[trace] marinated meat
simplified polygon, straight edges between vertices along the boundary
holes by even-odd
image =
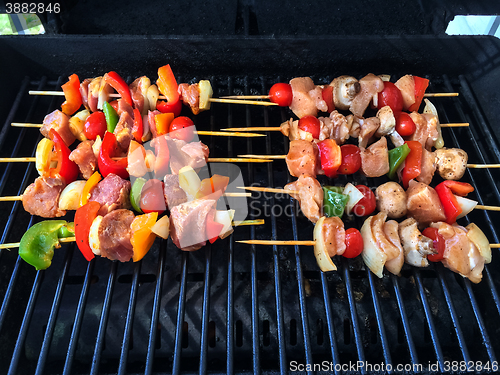
[[[435,155],[437,167],[439,173],[442,178],[448,180],[458,180],[462,178],[465,172],[467,167],[468,155],[464,150],[456,148],[443,148],[435,151]]]
[[[97,159],[93,151],[92,146],[94,142],[89,140],[87,140],[80,143],[75,150],[73,150],[68,158],[77,164],[84,179],[88,180],[95,171],[97,164]]]
[[[324,219],[323,224],[322,238],[326,248],[330,257],[333,257],[337,255],[341,255],[345,252],[346,248],[345,241],[345,232],[344,225],[341,219],[337,217],[329,217]]]
[[[71,131],[69,125],[69,116],[68,116],[59,110],[56,110],[45,116],[42,127],[41,126],[40,131],[45,137],[50,139],[49,133],[51,128],[52,129],[56,130],[63,140],[65,144],[69,147],[76,139],[76,138]]]
[[[184,104],[189,105],[193,113],[193,114],[197,115],[200,111],[199,104],[200,95],[200,91],[198,83],[193,84],[189,85],[186,83],[181,83],[178,87],[178,92],[181,97]]]
[[[322,212],[323,198],[323,190],[320,184],[313,176],[307,175],[300,175],[297,180],[284,186],[285,190],[300,192],[298,194],[294,193],[290,194],[294,199],[298,200],[301,210],[303,213],[311,222],[316,223],[323,214]]]
[[[402,267],[404,263],[404,253],[399,236],[398,230],[399,226],[398,222],[394,220],[388,220],[384,225],[383,230],[386,238],[392,245],[398,249],[399,254],[395,258],[386,261],[385,266],[388,271],[395,275],[399,275]]]
[[[309,95],[313,101],[315,105],[318,110],[324,112],[328,112],[328,106],[324,100],[323,99],[322,93],[323,91],[323,87],[321,86],[315,86],[315,88],[309,91]]]
[[[88,86],[88,93],[87,100],[89,108],[91,112],[95,112],[98,111],[98,106],[99,90],[101,85],[102,77],[97,77],[92,79]]]
[[[387,141],[385,137],[381,137],[379,141],[375,142],[366,149],[361,148],[360,152],[361,158],[361,169],[364,174],[368,177],[379,177],[388,173],[390,168],[389,167],[389,159],[388,154]]]
[[[396,182],[391,181],[378,186],[375,191],[375,195],[377,203],[377,209],[382,212],[386,213],[389,218],[397,219],[402,217],[406,215],[407,211],[407,197],[406,193],[402,187]]]
[[[372,117],[365,119],[357,119],[360,126],[360,132],[358,138],[358,143],[360,148],[366,148],[370,140],[380,127],[380,119],[376,117]]]
[[[330,113],[329,120],[331,120],[331,127],[330,134],[329,138],[334,139],[336,143],[340,145],[344,143],[349,137],[350,129],[348,119],[342,114],[335,110]]]
[[[88,201],[95,201],[101,204],[101,207],[98,213],[99,215],[103,216],[112,211],[118,209],[125,209],[131,207],[129,195],[131,187],[131,182],[111,173],[98,183],[96,187],[91,191],[91,195]]]
[[[417,226],[417,221],[413,218],[408,218],[399,224],[399,235],[404,252],[405,262],[416,267],[427,267],[428,265],[427,255],[434,254],[436,253],[432,240],[422,235]]]
[[[464,228],[457,225],[450,225],[443,222],[432,223],[431,227],[437,228],[439,233],[445,239],[445,249],[442,262],[446,267],[453,271],[458,273],[464,277],[466,277],[475,283],[479,283],[482,278],[482,271],[484,267],[485,260],[481,255],[478,249],[470,240],[467,236],[467,232]]]
[[[292,102],[290,105],[290,108],[296,116],[300,118],[308,115],[317,116],[318,109],[316,105],[315,99],[310,96],[310,91],[315,89],[314,83],[310,77],[297,77],[290,80],[289,84],[291,85],[293,97]]]
[[[365,111],[375,94],[376,94],[384,90],[384,84],[382,80],[377,76],[371,73],[359,80],[360,87],[360,91],[353,99],[349,108],[350,110],[355,116],[362,117]]]
[[[134,121],[133,117],[131,117],[127,111],[123,111],[120,116],[119,120],[115,128],[113,133],[115,134],[117,143],[123,152],[126,152],[128,149],[131,141],[133,137],[132,134],[132,130],[134,125]]]
[[[150,80],[147,76],[142,76],[133,81],[129,86],[129,87],[134,105],[135,108],[138,109],[141,115],[145,115],[149,109],[149,104],[147,98],[147,90],[151,84]]]
[[[183,203],[174,207],[170,211],[170,227],[172,240],[175,245],[182,250],[187,251],[194,251],[199,249],[205,245],[207,240],[206,229],[206,225],[207,215],[217,202],[215,200],[207,199],[198,199],[190,202]]]
[[[438,195],[432,187],[423,183],[410,180],[409,187],[407,190],[407,204],[408,216],[413,218],[420,223],[425,224],[432,222],[446,221],[446,217]]]
[[[395,84],[400,91],[402,95],[403,99],[403,108],[406,112],[410,106],[415,103],[415,87],[414,80],[412,75],[405,75],[398,80]]]
[[[319,157],[319,152],[315,143],[301,140],[290,141],[290,147],[286,159],[287,166],[291,175],[295,177],[298,177],[303,174],[315,177],[317,174],[317,169],[319,169],[319,165],[318,161]]]
[[[422,147],[423,152],[422,154],[421,171],[420,175],[416,179],[420,182],[426,184],[430,184],[436,169],[436,153],[429,151]]]
[[[55,178],[37,177],[34,182],[27,187],[22,196],[22,201],[24,209],[32,215],[36,215],[46,218],[60,217],[65,215],[67,211],[60,210],[58,206],[59,198],[60,195],[65,186],[61,179]]]
[[[170,156],[170,166],[172,173],[177,175],[180,169],[186,166],[190,166],[194,169],[202,168],[206,163],[208,159],[209,151],[208,147],[200,141],[187,143],[181,140],[175,139],[165,136],[168,145]]]
[[[124,99],[118,99],[117,102],[117,107],[116,111],[119,117],[120,116],[126,112],[132,118],[134,117],[133,108],[132,106],[127,103]]]
[[[161,113],[160,111],[156,110],[151,111],[151,109],[148,113],[147,122],[149,126],[149,131],[151,132],[152,138],[156,138],[157,136],[156,126],[155,117],[156,115]],[[143,123],[144,125],[144,120]]]
[[[179,185],[179,176],[172,174],[167,174],[164,178],[164,195],[166,204],[169,210],[178,205],[187,202],[187,197],[186,193]]]
[[[314,140],[311,133],[299,129],[298,125],[299,121],[291,119],[281,124],[280,128],[282,133],[289,138],[290,141],[299,140],[306,140],[310,142]],[[328,135],[324,139],[329,137],[329,129],[325,127],[325,125],[321,118],[319,118],[321,123],[320,140],[325,136],[322,132],[326,132]]]
[[[417,141],[422,144],[423,147],[429,151],[433,151],[431,150],[439,136],[437,119],[436,116],[429,114],[425,114],[423,115],[413,111],[410,115],[416,126],[416,129],[413,135],[410,136],[410,140]]]
[[[130,243],[131,231],[130,227],[135,216],[132,211],[124,209],[118,209],[105,215],[99,225],[98,231],[98,235],[100,246],[100,255],[111,260],[117,260],[123,262],[129,261],[133,255],[133,248],[131,242]]]

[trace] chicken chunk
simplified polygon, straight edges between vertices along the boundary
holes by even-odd
[[[406,194],[407,194],[407,208],[408,216],[413,218],[420,223],[425,224],[432,222],[445,221],[446,218],[442,204],[436,191],[431,187],[423,183],[412,180],[409,184]]]
[[[284,186],[285,190],[300,192],[291,194],[294,199],[298,200],[302,212],[311,222],[316,223],[322,215],[323,195],[323,190],[320,184],[313,176],[307,175],[300,175],[297,180]]]
[[[415,103],[415,87],[414,80],[412,75],[405,75],[398,80],[395,84],[400,91],[402,95],[403,99],[403,108],[406,112],[410,106]]]
[[[379,177],[384,175],[388,173],[390,168],[389,165],[389,159],[388,154],[387,141],[385,137],[382,137],[379,141],[375,142],[366,149],[361,149],[360,156],[361,154],[361,169],[364,174],[368,177]]]
[[[379,128],[381,123],[379,118],[375,117],[371,117],[366,119],[358,119],[358,123],[360,124],[360,132],[358,138],[358,143],[360,148],[366,148],[370,140]]]
[[[310,94],[310,91],[315,89],[314,83],[310,77],[298,77],[293,79],[288,83],[291,85],[293,97],[292,102],[290,105],[290,108],[295,115],[300,118],[308,115],[317,116],[318,110],[315,100]]]
[[[406,263],[416,267],[427,267],[429,264],[427,259],[427,255],[434,254],[436,253],[432,240],[422,235],[417,226],[417,221],[413,218],[408,218],[399,224],[399,235],[404,253]]]
[[[319,165],[318,161],[319,157],[319,152],[315,143],[303,140],[290,141],[290,147],[286,159],[286,163],[290,173],[293,177],[298,177],[301,175],[309,175],[315,177],[317,174],[317,169],[319,169]]]
[[[382,80],[377,76],[371,73],[359,80],[360,88],[359,93],[355,96],[350,105],[349,109],[355,116],[362,117],[365,111],[375,94],[377,94],[384,90],[384,84]]]

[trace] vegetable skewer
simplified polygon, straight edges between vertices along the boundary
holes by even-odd
[[[232,128],[228,128],[220,129],[222,131],[249,132],[254,131],[281,131],[281,127],[236,127]],[[467,127],[471,125],[468,123],[446,123],[444,124],[440,124],[441,127],[449,128],[454,127]]]

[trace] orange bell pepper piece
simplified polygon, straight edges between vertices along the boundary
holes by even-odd
[[[80,91],[80,83],[78,75],[73,74],[69,77],[69,81],[62,85],[61,87],[64,93],[66,100],[62,105],[62,112],[68,115],[72,115],[81,107],[83,102]]]
[[[173,104],[179,100],[178,85],[174,75],[169,64],[163,66],[158,69],[158,75],[157,86],[159,90],[167,99],[167,103]]]
[[[157,136],[168,134],[171,122],[172,122],[174,118],[174,114],[172,113],[162,113],[155,115],[155,121]]]
[[[158,212],[152,212],[142,215],[136,216],[131,224],[131,238],[130,240],[133,247],[133,261],[136,262],[142,259],[147,253],[153,244],[156,237],[156,234],[152,232],[152,228],[156,222],[158,217]]]
[[[85,205],[90,197],[92,189],[96,186],[101,179],[102,178],[100,174],[96,170],[93,174],[87,181],[83,189],[80,200],[80,206],[81,206]]]

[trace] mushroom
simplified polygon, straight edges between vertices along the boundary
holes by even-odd
[[[467,167],[468,155],[464,150],[456,148],[443,148],[435,151],[436,157],[437,170],[442,178],[448,180],[458,180],[462,178],[464,174]]]
[[[348,110],[354,97],[359,93],[360,89],[360,85],[357,79],[351,76],[342,75],[338,77],[333,80],[330,84],[333,88],[333,98],[334,104],[336,109]]]
[[[402,187],[397,183],[392,181],[383,184],[378,187],[375,191],[375,195],[377,202],[377,209],[382,212],[386,213],[389,218],[395,219],[400,218],[406,215],[407,211],[407,197],[406,193]]]

